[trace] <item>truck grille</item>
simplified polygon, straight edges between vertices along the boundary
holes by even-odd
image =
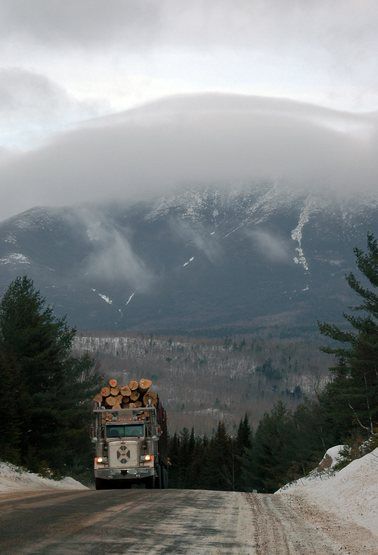
[[[135,467],[139,466],[138,453],[138,444],[133,441],[110,441],[109,444],[109,459],[110,467],[116,467],[120,468]]]

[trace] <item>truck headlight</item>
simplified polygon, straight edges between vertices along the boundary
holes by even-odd
[[[146,454],[141,456],[141,461],[143,461],[148,462],[153,460],[154,456],[155,455]]]

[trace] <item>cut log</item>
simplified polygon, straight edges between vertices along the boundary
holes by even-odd
[[[129,403],[129,408],[137,408],[136,405],[136,403],[132,402]]]
[[[152,385],[152,381],[149,379],[142,378],[139,382],[139,389],[141,392],[146,393]]]
[[[123,396],[122,399],[122,404],[125,404],[130,402],[130,398],[127,396]]]
[[[109,407],[113,407],[117,402],[115,397],[111,396],[110,396],[105,399],[106,406],[107,404]]]
[[[121,404],[123,401],[123,396],[119,394],[120,395],[116,396],[116,400],[118,404]]]
[[[139,408],[143,406],[143,405],[142,401],[138,400],[133,403],[135,406],[135,408]]]
[[[108,383],[111,388],[113,388],[117,387],[118,383],[116,379],[114,378],[110,378],[112,379],[109,379]]]
[[[131,391],[134,391],[138,389],[139,385],[138,381],[134,380],[131,380],[128,385]]]
[[[101,389],[101,393],[102,397],[108,397],[110,394],[110,387],[106,386]]]
[[[113,396],[118,396],[120,392],[120,389],[117,387],[111,387],[110,390],[110,394]]]
[[[158,393],[156,391],[150,390],[143,396],[150,396],[152,398],[157,400],[158,398]]]
[[[144,406],[149,406],[151,405],[156,407],[158,397],[156,393],[152,391],[150,391],[143,396],[143,402]]]
[[[124,386],[122,386],[120,387],[120,391],[121,395],[125,397],[129,397],[131,393],[131,391],[128,385]]]
[[[131,401],[134,402],[138,400],[140,396],[140,393],[137,391],[131,391],[130,398]]]
[[[121,405],[120,403],[116,403],[112,408],[116,410],[117,410],[121,409]]]

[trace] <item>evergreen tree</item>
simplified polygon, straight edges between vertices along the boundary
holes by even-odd
[[[169,438],[168,447],[168,457],[170,462],[169,479],[169,483],[170,487],[174,488],[178,487],[178,481],[180,472],[178,468],[180,457],[180,443],[179,438],[177,433],[173,433],[175,434]]]
[[[4,460],[15,464],[20,463],[21,455],[21,416],[19,411],[21,403],[24,403],[20,369],[14,358],[0,351],[0,374],[1,386],[3,394],[3,400],[0,404],[0,460]]]
[[[273,492],[286,483],[292,463],[295,457],[295,449],[293,440],[294,428],[291,415],[280,401],[269,414],[265,414],[259,424],[254,437],[251,466],[251,473],[253,476],[253,481],[252,486],[259,491],[266,493]]]
[[[234,485],[236,490],[241,491],[248,489],[249,482],[250,478],[249,471],[251,459],[252,433],[247,414],[245,414],[244,418],[240,421],[235,442],[234,443]]]
[[[252,431],[249,422],[247,414],[245,414],[244,418],[240,422],[238,428],[236,440],[236,444],[237,454],[242,455],[245,449],[249,449],[251,447],[251,443]]]
[[[90,402],[99,381],[92,371],[92,361],[87,357],[75,358],[72,354],[72,342],[76,331],[69,327],[64,318],[60,319],[55,318],[51,307],[46,306],[46,301],[34,287],[33,282],[25,276],[17,278],[9,287],[0,303],[0,349],[3,359],[1,366],[1,378],[9,374],[10,360],[17,369],[18,386],[23,393],[15,395],[13,409],[18,414],[19,443],[22,447],[20,455],[20,462],[32,470],[40,472],[49,469],[58,474],[65,473],[74,467],[88,465],[91,451],[89,437]]]
[[[227,433],[223,422],[219,422],[215,435],[210,441],[207,455],[208,467],[210,471],[207,480],[207,489],[222,490],[230,490],[234,489],[235,463],[232,443],[231,439]]]
[[[345,433],[350,430],[358,428],[367,435],[373,434],[378,422],[378,296],[377,292],[378,282],[378,246],[377,241],[371,233],[367,236],[367,253],[355,248],[357,266],[367,286],[360,282],[352,272],[346,278],[349,285],[361,299],[361,303],[353,310],[361,315],[343,314],[349,325],[349,329],[343,330],[337,326],[326,323],[319,324],[321,333],[343,345],[339,347],[326,347],[324,350],[335,355],[337,360],[336,365],[331,369],[335,377],[332,383],[327,387],[322,401],[328,405],[336,425]]]
[[[181,488],[185,488],[190,462],[190,445],[189,447],[190,435],[189,431],[186,427],[180,432],[179,439],[179,449],[177,463],[177,478],[176,476],[177,483],[176,487]]]

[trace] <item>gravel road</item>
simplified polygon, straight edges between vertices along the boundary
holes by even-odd
[[[102,555],[107,554],[175,554],[201,554],[322,555],[340,553],[371,555],[378,553],[377,546],[372,535],[363,528],[346,524],[291,496],[249,494],[229,492],[175,490],[156,491],[146,490],[123,490],[101,491],[88,490],[75,492],[51,492],[6,494],[0,495],[0,553],[4,555],[31,554],[61,555],[76,554]]]

